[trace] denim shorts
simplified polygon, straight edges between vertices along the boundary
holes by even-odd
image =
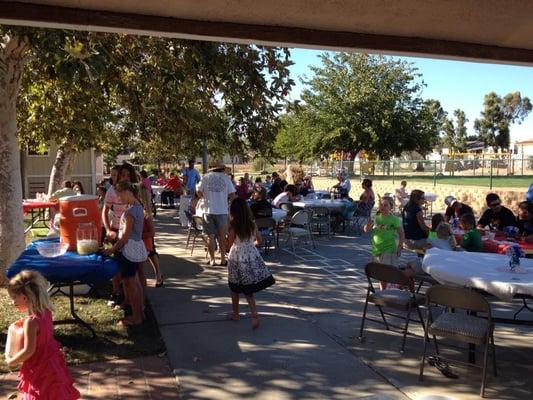
[[[216,214],[205,214],[204,217],[205,224],[204,229],[205,234],[210,235],[218,235],[219,232],[225,228],[228,222],[228,214],[222,214],[220,215]]]

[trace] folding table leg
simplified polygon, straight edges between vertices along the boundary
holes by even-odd
[[[69,285],[69,292],[70,310],[72,319],[66,319],[53,322],[56,325],[72,323],[76,323],[82,326],[91,332],[93,340],[96,338],[96,334],[92,327],[87,323],[80,318],[76,313],[74,305],[74,297],[73,286],[74,286],[71,282]]]

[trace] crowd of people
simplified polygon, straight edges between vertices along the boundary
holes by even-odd
[[[252,329],[259,328],[259,318],[254,294],[274,284],[275,280],[256,247],[263,239],[254,221],[260,218],[272,216],[272,208],[296,201],[314,192],[311,176],[292,183],[287,182],[276,172],[262,180],[259,176],[254,180],[247,173],[236,183],[223,164],[216,162],[202,178],[191,159],[188,167],[181,170],[181,177],[172,171],[167,179],[162,175],[149,177],[146,171],[138,171],[128,163],[112,168],[110,179],[96,187],[100,202],[104,244],[102,251],[104,255],[114,257],[118,265],[118,273],[113,279],[113,293],[110,305],[124,309],[125,317],[119,322],[124,325],[138,325],[143,322],[146,281],[143,269],[150,263],[156,278],[156,288],[164,285],[154,240],[155,230],[151,214],[152,184],[164,186],[161,196],[170,206],[176,197],[185,192],[192,196],[189,212],[202,214],[207,243],[209,265],[227,266],[232,308],[227,318],[233,321],[239,320],[239,294],[244,294],[250,309]],[[351,183],[347,176],[341,173],[337,177],[338,183],[331,188],[333,194],[345,203],[345,209],[362,212],[369,217],[364,230],[371,233],[372,255],[375,261],[396,266],[404,249],[423,250],[433,247],[449,250],[484,251],[480,230],[514,232],[526,242],[533,243],[533,197],[519,203],[517,216],[504,205],[497,194],[489,193],[486,197],[487,208],[476,221],[473,208],[450,195],[445,198],[446,212],[432,215],[431,225],[426,224],[424,211],[425,193],[420,190],[406,191],[407,182],[403,181],[394,195],[386,195],[380,198],[377,212],[374,218],[370,217],[376,198],[370,178],[361,181],[362,193],[356,202],[350,198]],[[45,394],[46,398],[78,399],[80,395],[73,384],[58,343],[53,337],[52,307],[44,278],[36,271],[23,271],[9,281],[8,292],[15,306],[28,315],[17,322],[24,331],[24,339],[28,344],[12,354],[6,354],[6,361],[9,366],[21,365],[19,389],[30,399]],[[66,181],[61,189],[54,193],[53,199],[85,193],[81,182]],[[410,277],[421,268],[415,263],[408,263],[403,271]],[[394,214],[396,200],[399,204],[401,216]],[[459,228],[462,236],[460,242],[455,241]],[[215,260],[217,247],[220,255],[220,263]]]
[[[392,265],[399,266],[401,256],[405,249],[417,252],[433,247],[448,250],[461,250],[473,252],[482,252],[484,248],[481,234],[487,231],[493,234],[502,233],[509,237],[523,240],[527,243],[533,243],[533,202],[527,199],[519,203],[517,216],[503,204],[497,193],[488,193],[485,200],[487,207],[481,214],[480,218],[476,219],[473,208],[450,195],[445,198],[446,209],[444,214],[436,213],[431,217],[431,226],[426,225],[424,207],[426,201],[424,192],[416,189],[407,194],[406,190],[407,182],[402,180],[400,188],[396,190],[394,197],[385,196],[381,199],[375,219],[369,219],[364,231],[372,231],[372,253],[375,261]],[[416,261],[403,266],[408,276],[421,271],[420,266]],[[392,213],[396,201],[402,214],[398,217]],[[461,238],[458,243],[456,237]]]

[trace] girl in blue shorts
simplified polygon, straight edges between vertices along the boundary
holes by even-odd
[[[120,324],[127,325],[137,325],[141,324],[143,320],[142,303],[142,289],[137,274],[140,265],[146,261],[147,257],[147,252],[142,237],[144,214],[144,209],[138,198],[138,188],[129,182],[121,181],[115,186],[115,190],[122,203],[128,205],[120,220],[119,239],[111,248],[103,250],[105,255],[115,254],[119,267],[120,274],[124,284],[125,296],[132,309],[132,315],[127,317],[120,321]]]

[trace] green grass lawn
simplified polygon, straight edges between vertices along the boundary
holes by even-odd
[[[527,189],[533,182],[533,176],[507,176],[503,177],[493,177],[492,184],[494,188],[504,187],[509,188],[514,188]],[[438,184],[463,185],[489,187],[490,180],[489,177],[473,177],[457,176],[453,177],[445,176],[441,176],[436,179],[437,183]],[[414,176],[395,176],[395,182],[398,182],[404,179],[410,182],[433,182],[433,176]],[[389,176],[373,176],[372,179],[377,181],[382,180],[389,180],[393,179]]]
[[[85,296],[76,296],[75,302],[78,315],[85,321],[91,324],[97,335],[97,339],[93,339],[89,331],[77,324],[55,325],[55,337],[62,345],[68,364],[77,364],[101,360],[138,357],[144,355],[154,355],[164,353],[165,348],[154,317],[148,306],[146,310],[147,318],[144,324],[139,327],[126,328],[117,325],[124,312],[115,310],[106,304],[110,291],[110,284],[105,284],[92,294]],[[5,288],[0,288],[0,333],[0,352],[4,354],[7,328],[10,324],[23,316],[12,304]],[[68,296],[57,295],[52,297],[55,309],[54,320],[68,318],[70,314]],[[0,374],[10,371],[4,361],[4,357],[0,357]]]

